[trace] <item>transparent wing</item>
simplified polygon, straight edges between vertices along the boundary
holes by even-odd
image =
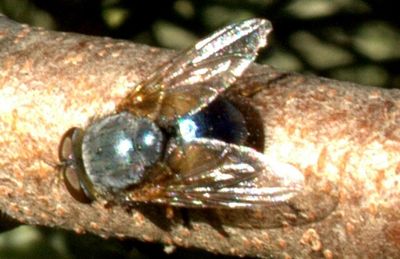
[[[158,193],[158,197],[154,197],[153,201],[178,206],[212,208],[252,208],[265,207],[284,202],[304,189],[304,175],[292,166],[284,163],[268,161],[266,157],[250,148],[235,145],[212,139],[196,139],[191,142],[173,147],[167,158],[167,163],[174,174],[173,178],[163,183],[163,191]]]
[[[252,19],[230,25],[216,32],[209,37],[199,42],[191,49],[173,59],[146,80],[139,84],[120,105],[120,110],[128,109],[135,114],[157,120],[162,125],[173,123],[178,117],[196,112],[216,98],[222,92],[232,84],[254,60],[259,49],[267,44],[267,36],[272,29],[270,22],[262,19]]]

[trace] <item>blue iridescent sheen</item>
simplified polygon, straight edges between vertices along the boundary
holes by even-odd
[[[153,165],[160,159],[163,149],[164,137],[158,126],[153,122],[145,118],[138,118],[126,112],[124,112],[114,115],[108,116],[93,124],[88,128],[82,142],[82,155],[86,171],[93,183],[103,187],[107,190],[119,190],[138,183],[142,181],[144,176],[145,170]]]
[[[208,107],[193,115],[181,117],[178,121],[178,132],[183,140],[189,141],[195,138],[208,138],[221,140],[228,143],[241,144],[246,140],[248,134],[244,117],[242,113],[233,105],[225,99],[218,99],[211,103]]]

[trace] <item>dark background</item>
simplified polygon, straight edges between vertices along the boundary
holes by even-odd
[[[400,87],[400,22],[398,9],[394,6],[395,1],[375,0],[298,0],[294,1],[282,0],[152,0],[31,0],[0,0],[0,11],[18,21],[55,30],[80,32],[85,34],[107,36],[126,39],[155,46],[180,49],[187,47],[218,28],[232,22],[252,17],[262,17],[270,19],[274,27],[269,47],[257,62],[266,63],[283,70],[295,71],[382,87]]]
[[[77,32],[92,35],[106,36],[126,39],[150,45],[178,49],[186,48],[218,28],[232,22],[253,17],[261,17],[269,19],[274,27],[268,48],[262,52],[258,62],[268,64],[282,70],[295,71],[387,88],[400,88],[400,14],[393,1],[375,0],[216,0],[161,0],[157,1],[109,0],[0,0],[0,12],[17,21],[54,30]],[[160,257],[183,258],[213,258],[209,253],[179,249],[169,256],[164,254],[162,244],[146,244],[131,240],[105,240],[89,235],[78,236],[69,232],[24,226],[0,234],[0,258],[156,258]]]

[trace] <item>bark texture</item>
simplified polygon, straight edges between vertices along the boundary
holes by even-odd
[[[266,137],[265,153],[269,156],[292,164],[304,173],[307,184],[305,193],[296,206],[304,209],[309,223],[297,225],[283,222],[281,227],[261,228],[240,228],[233,226],[222,226],[222,230],[200,219],[201,211],[189,212],[190,226],[183,224],[179,215],[171,221],[166,218],[162,208],[133,208],[130,212],[118,206],[106,206],[101,200],[90,205],[78,203],[69,195],[54,166],[57,162],[57,150],[61,135],[72,126],[83,126],[94,117],[111,112],[131,87],[167,60],[173,52],[113,39],[48,31],[15,23],[0,14],[0,210],[23,223],[73,229],[78,233],[91,232],[104,237],[134,238],[148,242],[160,242],[170,245],[201,248],[216,253],[246,256],[297,258],[330,258],[341,257],[396,258],[400,256],[400,215],[398,211],[400,204],[400,92],[358,85],[321,78],[280,72],[266,66],[255,65],[229,90],[228,95],[242,95],[249,99],[262,115]]]

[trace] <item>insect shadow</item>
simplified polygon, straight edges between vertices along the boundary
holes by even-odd
[[[225,97],[224,93],[243,73],[255,59],[259,49],[267,45],[267,37],[272,29],[270,22],[263,19],[250,19],[225,27],[199,42],[191,49],[174,57],[130,91],[117,107],[115,113],[94,120],[85,129],[74,127],[68,130],[61,139],[59,153],[65,185],[75,199],[88,204],[97,199],[103,199],[122,206],[143,205],[142,210],[153,220],[157,218],[146,207],[150,204],[179,208],[188,208],[190,220],[208,220],[212,214],[215,222],[225,225],[234,224],[243,227],[262,223],[269,227],[283,226],[285,222],[296,224],[313,221],[327,214],[311,193],[306,190],[304,174],[292,165],[272,159],[263,154],[265,137],[263,124],[252,108],[249,100],[239,97],[231,99]],[[300,202],[295,206],[289,204],[301,197]],[[301,207],[313,203],[314,207]],[[211,209],[215,213],[207,213]]]

